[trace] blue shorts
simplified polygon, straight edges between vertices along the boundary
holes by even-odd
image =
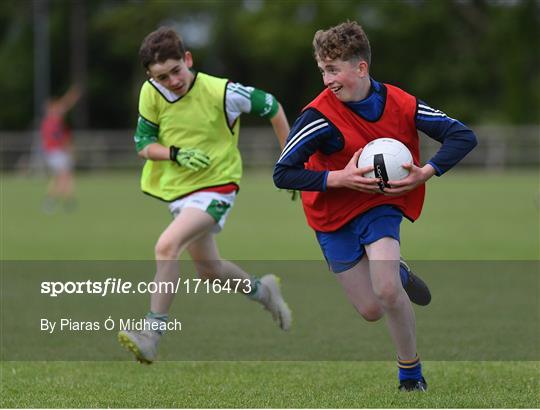
[[[402,212],[398,209],[389,205],[383,205],[371,209],[355,218],[338,230],[331,232],[322,232],[316,231],[317,239],[331,271],[335,273],[341,273],[355,266],[362,258],[365,252],[365,245],[372,243],[384,237],[390,237],[400,241],[400,226],[403,216]]]

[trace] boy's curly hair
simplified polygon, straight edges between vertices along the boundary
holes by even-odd
[[[355,21],[347,21],[338,25],[325,30],[319,30],[315,33],[313,41],[313,46],[315,58],[319,60],[324,60],[328,59],[333,60],[339,59],[346,61],[359,58],[365,61],[370,65],[371,63],[371,52],[368,38],[361,26]]]
[[[163,26],[147,35],[143,41],[139,50],[139,57],[144,68],[148,70],[149,66],[156,63],[162,63],[170,59],[180,60],[184,57],[185,53],[184,45],[182,39],[172,28]]]

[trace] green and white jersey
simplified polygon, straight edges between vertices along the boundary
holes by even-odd
[[[182,98],[176,95],[152,80],[146,81],[142,87],[139,100],[139,120],[134,138],[137,150],[142,150],[146,145],[157,142],[167,147],[173,145],[182,148],[199,148],[211,158],[211,164],[208,168],[195,172],[186,169],[171,161],[159,161],[147,160],[142,172],[141,187],[144,192],[167,201],[172,201],[187,194],[204,188],[234,183],[238,184],[242,174],[242,164],[238,148],[239,116],[243,113],[252,113],[271,119],[277,112],[279,106],[273,96],[260,90],[201,73],[197,73],[191,88]]]

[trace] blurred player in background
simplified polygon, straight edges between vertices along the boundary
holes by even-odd
[[[279,279],[274,275],[265,275],[259,279],[248,274],[238,266],[221,258],[215,240],[215,234],[221,230],[234,203],[242,172],[242,167],[238,144],[240,115],[245,112],[269,119],[282,148],[289,131],[289,125],[281,105],[272,95],[261,90],[194,71],[192,54],[185,50],[183,42],[174,30],[164,26],[148,35],[141,44],[139,56],[149,78],[143,85],[140,94],[138,123],[134,139],[139,156],[147,159],[142,173],[141,186],[144,193],[167,202],[173,219],[160,236],[155,247],[155,254],[157,269],[154,282],[176,282],[179,277],[179,256],[183,251],[188,250],[201,279],[242,279],[242,292],[268,310],[283,330],[288,330],[291,324],[291,313],[281,294]],[[150,329],[164,326],[175,294],[158,293],[151,296],[150,310],[145,319],[145,330],[140,332],[122,331],[118,335],[120,343],[132,351],[139,362],[150,363],[156,359],[158,341],[164,332]]]
[[[72,134],[64,118],[77,102],[82,94],[78,85],[73,85],[63,96],[52,98],[46,103],[45,112],[40,128],[42,147],[44,151],[46,163],[52,174],[51,178],[48,185],[47,196],[43,204],[43,210],[48,213],[52,213],[61,202],[66,210],[73,210],[75,206],[74,193],[73,162]]]
[[[330,268],[336,275],[351,303],[367,321],[377,321],[386,314],[389,331],[397,352],[399,389],[406,391],[425,391],[427,387],[416,347],[415,317],[410,301],[426,306],[431,298],[429,289],[400,259],[400,244],[399,229],[403,216],[413,221],[419,217],[424,199],[424,183],[434,175],[440,176],[460,161],[476,144],[476,137],[466,126],[396,87],[376,81],[370,77],[371,52],[367,36],[357,22],[346,22],[325,31],[318,30],[313,41],[315,58],[326,89],[306,107],[294,124],[274,171],[274,183],[281,188],[301,190],[303,204],[309,225],[314,229],[321,248]],[[357,168],[357,162],[362,148],[370,141],[382,137],[395,138],[404,143],[413,154],[414,164],[403,165],[411,172],[404,180],[389,181],[390,187],[381,192],[378,179],[362,177],[374,167]],[[423,166],[419,166],[419,142],[417,129],[443,144],[436,155]]]

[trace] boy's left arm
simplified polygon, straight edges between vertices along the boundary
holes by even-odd
[[[434,175],[440,176],[449,170],[465,157],[477,144],[477,139],[473,131],[457,120],[449,117],[441,111],[432,108],[422,101],[418,100],[417,109],[415,120],[417,129],[423,132],[431,138],[436,140],[442,144],[437,153],[422,167],[418,167],[413,164],[404,164],[403,167],[410,170],[409,175],[404,179],[397,181],[387,181],[393,188],[384,188],[384,194],[391,196],[398,196],[414,189],[428,180]]]
[[[408,176],[402,180],[394,181],[389,180],[388,184],[391,188],[384,187],[384,195],[391,196],[399,196],[416,188],[420,185],[423,184],[433,176],[436,175],[436,169],[429,163],[420,168],[412,163],[408,164],[403,164],[402,167],[407,169],[410,171]]]
[[[276,135],[280,145],[280,148],[282,151],[285,145],[285,142],[290,131],[290,127],[287,118],[283,109],[280,103],[278,101],[278,110],[274,116],[270,119],[275,135]]]
[[[262,118],[269,119],[272,125],[275,134],[279,142],[281,150],[283,148],[290,129],[285,113],[281,105],[273,95],[257,88],[245,86],[238,83],[230,82],[227,84],[226,97],[226,109],[229,122],[231,125],[243,113],[255,114]]]

